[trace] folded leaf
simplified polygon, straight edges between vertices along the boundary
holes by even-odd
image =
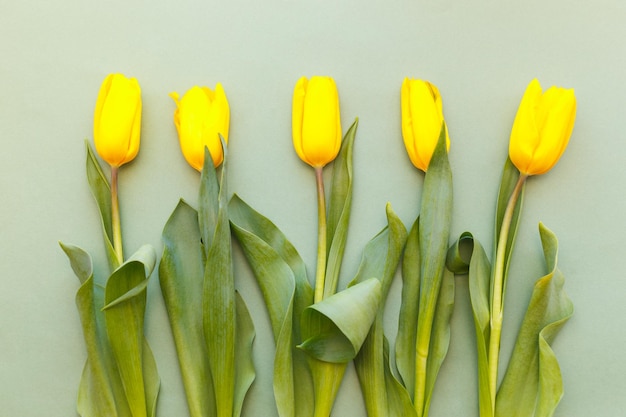
[[[516,344],[497,396],[496,405],[496,416],[507,417],[547,417],[552,416],[563,393],[561,374],[557,360],[550,344],[563,325],[573,315],[573,305],[563,288],[565,278],[557,266],[558,244],[556,236],[541,223],[539,229],[546,263],[549,273],[536,282],[527,311],[518,334]]]
[[[479,242],[468,232],[464,232],[453,246],[448,253],[447,265],[450,270],[457,274],[468,274],[470,298],[475,326],[478,369],[479,395],[479,408],[481,417],[491,417],[493,413],[491,406],[491,396],[489,382],[488,355],[488,349],[490,337],[490,287],[491,267],[485,251]],[[460,247],[463,243],[471,244],[471,252],[469,260],[463,258]]]

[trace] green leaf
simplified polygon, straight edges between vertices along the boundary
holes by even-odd
[[[414,411],[407,392],[392,375],[389,361],[388,344],[384,336],[383,327],[383,314],[385,300],[400,259],[407,235],[407,230],[388,204],[387,209],[388,226],[370,241],[365,247],[360,267],[355,278],[351,284],[362,281],[369,277],[380,277],[382,285],[382,298],[376,318],[364,343],[355,359],[355,366],[365,401],[368,417],[389,417],[410,415]]]
[[[366,337],[377,312],[382,293],[380,281],[374,277],[337,293],[305,309],[302,317],[304,342],[299,347],[318,360],[335,363],[347,362],[355,357]]]
[[[497,202],[496,213],[496,220],[494,232],[494,261],[496,252],[506,207],[515,187],[520,175],[520,174],[508,156],[503,169]],[[508,234],[504,259],[504,265],[502,289],[502,299],[504,300],[506,289],[508,270],[518,228],[524,195],[524,189],[523,187],[517,200],[511,221],[509,234]]]
[[[432,396],[436,379],[442,364],[447,354],[450,341],[450,322],[454,307],[455,281],[454,274],[445,268],[440,291],[431,336],[430,352],[428,357],[426,383],[426,397],[425,410],[428,410]]]
[[[472,308],[475,327],[478,369],[479,408],[481,417],[492,417],[490,385],[489,384],[488,353],[490,335],[490,304],[489,297],[490,293],[491,267],[485,251],[479,242],[468,232],[464,232],[450,249],[448,256],[447,265],[449,269],[458,274],[468,274],[470,299]],[[472,246],[469,260],[464,259],[461,248],[464,243]]]
[[[359,268],[354,279],[349,285],[350,286],[368,279],[374,277],[378,278],[381,282],[382,288],[382,301],[380,307],[381,312],[384,307],[384,301],[386,298],[398,265],[407,237],[407,232],[405,226],[388,203],[386,207],[387,226],[371,239],[365,247]]]
[[[558,244],[556,236],[541,223],[539,229],[546,263],[549,273],[536,282],[527,311],[518,334],[516,344],[497,396],[496,405],[496,416],[509,417],[547,417],[552,416],[563,394],[562,379],[558,363],[550,344],[563,325],[573,315],[573,305],[563,288],[565,278],[557,266]]]
[[[82,249],[76,246],[65,244],[59,241],[59,245],[68,257],[72,269],[77,277],[78,277],[81,284],[85,284],[88,280],[93,278],[93,263],[90,255]]]
[[[114,271],[107,281],[105,292],[105,305],[103,309],[107,336],[114,356],[129,407],[133,416],[148,416],[154,414],[159,384],[158,375],[150,349],[143,349],[146,343],[143,334],[144,318],[146,302],[145,282],[149,277],[145,275],[152,271],[156,257],[150,246],[144,246],[134,256]]]
[[[87,154],[86,157],[86,171],[89,185],[93,196],[96,201],[100,215],[106,252],[109,265],[111,272],[124,261],[118,258],[113,246],[112,217],[112,204],[110,184],[103,172],[101,167],[94,154],[89,143],[85,140]]]
[[[204,152],[204,163],[201,178],[199,196],[199,225],[205,257],[208,257],[208,252],[213,240],[215,231],[217,226],[219,213],[219,201],[220,187],[217,176],[216,170],[213,164],[213,160],[207,147],[205,145]],[[224,164],[222,170],[222,180],[224,176]],[[225,153],[227,148],[223,148]],[[226,160],[226,154],[223,159]]]
[[[405,388],[392,373],[391,369],[389,353],[389,346],[387,338],[383,338],[384,346],[385,379],[387,390],[388,413],[387,416],[392,417],[416,417],[417,415],[408,392]],[[383,417],[385,414],[381,414]]]
[[[181,200],[165,225],[162,236],[164,247],[163,255],[159,267],[160,285],[172,330],[189,409],[190,417],[208,417],[216,415],[215,401],[202,320],[202,301],[204,269],[202,249],[197,211]]]
[[[425,336],[427,341],[429,336],[443,276],[448,245],[449,233],[452,214],[452,175],[447,155],[445,140],[445,124],[442,128],[438,143],[425,176],[421,202],[421,209],[419,221],[420,279],[418,325],[418,336]]]
[[[408,392],[412,402],[414,397],[415,387],[415,366],[417,335],[418,304],[420,283],[419,216],[414,223],[408,235],[402,261],[402,277],[403,283],[402,288],[398,327],[398,332],[396,338],[396,365],[401,381]]]
[[[294,348],[296,341],[300,340],[300,327],[299,318],[303,309],[313,302],[313,291],[307,279],[304,263],[293,246],[273,223],[254,210],[236,195],[231,200],[229,208],[232,229],[252,269],[263,294],[272,325],[276,349],[274,361],[274,393],[278,412],[281,417],[303,416],[308,417],[313,415],[313,390],[311,373],[305,353]]]
[[[234,279],[232,261],[231,238],[227,206],[226,168],[227,158],[225,154],[222,166],[217,203],[218,210],[215,222],[206,218],[212,216],[211,210],[206,208],[203,200],[200,204],[199,223],[202,236],[211,236],[210,240],[204,243],[207,253],[204,274],[203,299],[203,323],[205,340],[207,347],[210,367],[213,380],[218,383],[213,384],[218,417],[231,417],[234,411],[235,381],[235,352],[236,316]],[[204,190],[213,187],[205,183],[215,180],[210,174],[213,163],[205,147],[205,160],[201,182],[201,197]],[[209,231],[204,229],[209,227],[215,227]]]
[[[339,153],[333,164],[333,178],[327,220],[327,246],[328,250],[324,294],[324,299],[336,292],[342,261],[346,243],[352,198],[352,184],[353,170],[352,166],[353,146],[358,124],[357,118],[346,134]]]
[[[236,339],[235,362],[235,393],[233,417],[240,417],[243,404],[246,395],[255,378],[255,372],[252,357],[252,347],[255,336],[254,326],[250,314],[244,301],[240,294],[236,291]]]
[[[91,258],[88,253],[75,246],[60,243],[61,247],[67,255],[74,271],[81,283],[76,295],[76,302],[82,326],[85,343],[87,350],[87,360],[84,367],[79,387],[77,406],[77,411],[79,415],[87,417],[126,417],[130,415],[115,362],[106,337],[106,332],[102,313],[100,309],[103,303],[103,295],[101,291],[96,292]]]
[[[236,194],[231,199],[229,206],[229,215],[232,223],[237,229],[247,231],[256,236],[272,248],[289,267],[294,273],[298,280],[306,280],[306,268],[304,262],[293,245],[288,240],[280,230],[268,219],[256,211]]]
[[[144,336],[143,345],[143,376],[145,383],[145,393],[147,409],[147,413],[149,417],[156,417],[158,395],[160,388],[160,377],[159,377],[155,359],[152,350],[148,344],[146,339]]]
[[[402,302],[397,340],[397,366],[405,387],[409,392],[418,415],[427,417],[430,399],[437,374],[446,353],[449,340],[449,321],[452,308],[454,283],[448,279],[448,286],[444,294],[440,295],[445,273],[445,266],[452,212],[452,199],[453,195],[452,176],[446,148],[446,128],[444,123],[441,129],[437,144],[425,176],[419,217],[409,234],[404,254]]]
[[[265,241],[245,227],[244,223],[238,223],[238,219],[233,217],[231,212],[231,224],[233,232],[244,249],[244,253],[254,273],[267,305],[275,342],[277,342],[285,324],[286,319],[290,320],[295,289],[295,280],[293,271],[276,250]],[[231,201],[231,209],[238,204],[246,204],[234,197]]]

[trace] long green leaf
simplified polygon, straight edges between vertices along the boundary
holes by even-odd
[[[296,402],[294,390],[293,339],[292,325],[293,321],[293,300],[295,293],[295,283],[292,271],[274,249],[255,235],[244,229],[240,228],[233,221],[231,225],[237,239],[241,245],[265,298],[273,330],[276,347],[274,362],[274,376],[273,381],[276,404],[281,417],[291,417],[296,415]]]
[[[402,261],[402,288],[398,327],[395,346],[396,352],[396,365],[401,381],[408,392],[413,402],[415,391],[415,368],[417,333],[417,327],[419,300],[420,277],[419,216],[414,223],[408,235]]]
[[[100,310],[103,303],[103,294],[96,294],[91,257],[88,253],[75,246],[60,243],[61,247],[68,257],[73,270],[82,284],[76,294],[76,302],[83,330],[83,334],[87,350],[87,359],[82,375],[78,393],[77,410],[79,415],[87,417],[125,417],[130,415],[115,362],[106,338],[103,316]]]
[[[313,391],[311,375],[305,353],[294,348],[300,337],[300,322],[295,317],[299,318],[303,309],[313,302],[313,291],[307,279],[304,263],[293,246],[273,223],[254,210],[236,195],[231,200],[229,208],[232,229],[241,246],[264,296],[272,325],[276,347],[274,362],[274,393],[279,415],[283,417],[291,417],[296,416],[309,417],[313,415]]]
[[[209,242],[204,243],[208,247],[204,275],[203,300],[203,318],[204,334],[208,352],[211,371],[214,382],[214,390],[218,417],[231,417],[234,411],[235,381],[235,337],[236,333],[235,296],[230,227],[229,223],[226,180],[226,167],[227,159],[225,155],[222,167],[219,187],[217,219],[212,230],[204,230],[204,228],[213,227],[213,222],[206,219],[211,216],[211,209],[205,206],[215,204],[201,197],[199,215],[199,222],[202,236],[212,236]],[[213,163],[207,150],[205,148],[205,161],[203,170],[201,191],[211,187],[204,183],[214,181],[210,174]]]
[[[391,373],[388,350],[388,344],[384,337],[383,326],[383,316],[384,306],[388,291],[397,268],[407,236],[407,230],[388,204],[387,213],[388,225],[366,245],[359,269],[353,283],[362,281],[369,277],[379,277],[382,284],[382,299],[377,316],[364,343],[355,359],[355,366],[363,394],[369,417],[385,417],[404,416],[413,411],[408,393],[395,379]],[[405,401],[397,401],[404,397]]]
[[[425,176],[422,197],[419,224],[420,275],[419,309],[418,320],[418,336],[425,335],[429,337],[442,279],[448,247],[449,234],[452,212],[452,177],[445,144],[445,126],[443,126],[439,140]]]
[[[547,417],[552,416],[563,393],[561,373],[554,353],[549,345],[563,325],[573,315],[573,304],[564,291],[564,276],[557,267],[558,243],[555,235],[541,223],[539,228],[548,274],[538,280],[535,285],[527,311],[518,334],[516,344],[497,396],[496,407],[496,417]]]
[[[244,301],[240,294],[236,291],[236,340],[235,363],[235,393],[233,417],[240,417],[245,397],[249,389],[255,378],[255,371],[252,356],[252,347],[255,336],[254,326],[250,314]]]
[[[86,172],[92,195],[96,201],[100,214],[104,240],[108,263],[111,271],[121,264],[123,260],[118,258],[113,246],[112,219],[112,206],[111,191],[109,182],[106,178],[99,163],[96,158],[88,142],[86,140]]]
[[[513,191],[518,180],[520,174],[508,156],[503,169],[497,202],[494,235],[493,257],[494,261],[496,252],[503,220],[507,205]],[[522,188],[515,207],[511,221],[509,234],[507,239],[504,260],[504,265],[502,289],[502,300],[504,300],[506,289],[508,270],[518,228],[524,195],[524,188]]]
[[[287,264],[274,249],[256,235],[241,227],[233,221],[232,228],[238,240],[244,249],[245,254],[255,274],[258,283],[267,304],[275,342],[277,342],[283,328],[285,319],[290,319],[295,288],[295,281],[292,271]]]
[[[455,281],[453,273],[445,269],[443,275],[431,336],[431,343],[427,366],[426,389],[426,397],[425,410],[429,409],[430,403],[434,389],[435,382],[442,364],[447,354],[450,341],[450,322],[454,307]]]
[[[191,417],[212,417],[216,415],[215,401],[202,320],[202,303],[204,268],[197,211],[181,200],[165,225],[162,236],[164,247],[163,255],[159,267],[160,284],[175,342],[189,410]]]
[[[147,411],[148,417],[156,417],[158,396],[160,388],[160,376],[159,378],[156,362],[152,350],[148,344],[147,340],[144,336],[143,343],[143,376],[145,383],[145,392]]]
[[[393,374],[391,368],[391,363],[389,353],[389,344],[387,338],[383,338],[384,346],[385,376],[387,391],[387,397],[389,417],[416,417],[416,412],[413,406],[411,399],[407,390]]]
[[[430,357],[434,352],[433,330],[439,314],[437,310],[440,297],[440,291],[445,273],[445,266],[452,212],[452,198],[453,194],[452,175],[446,149],[446,129],[444,124],[441,129],[440,135],[434,152],[425,176],[421,202],[421,208],[419,220],[420,281],[418,314],[417,327],[416,390],[414,401],[419,416],[427,417],[433,381],[427,379],[436,376],[436,372],[428,372],[429,363],[433,363]]]
[[[151,248],[145,246],[134,259],[130,259],[113,272],[107,281],[105,292],[105,305],[103,309],[107,336],[117,363],[118,369],[132,416],[150,416],[154,415],[159,383],[156,368],[150,369],[145,373],[144,365],[155,366],[153,358],[145,359],[145,355],[151,356],[151,351],[144,349],[145,340],[143,334],[143,328],[146,303],[146,295],[145,284],[149,276],[145,275],[153,270],[155,257]],[[147,259],[148,264],[143,263],[140,259]],[[146,380],[146,374],[150,376],[151,380]],[[149,397],[146,393],[150,393],[155,397]],[[137,291],[137,286],[142,289]]]
[[[324,298],[328,297],[336,292],[344,252],[346,243],[352,198],[352,182],[353,174],[352,162],[354,141],[358,124],[357,118],[346,134],[339,153],[333,164],[333,178],[328,212],[327,227],[327,243],[328,253],[325,279]]]

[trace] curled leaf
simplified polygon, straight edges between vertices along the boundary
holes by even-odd
[[[552,416],[563,394],[562,380],[559,366],[550,344],[564,324],[573,315],[573,305],[563,288],[565,278],[557,266],[558,243],[555,235],[541,223],[539,229],[546,263],[549,273],[536,282],[527,311],[518,334],[516,344],[497,396],[496,405],[496,417],[547,417]]]
[[[299,347],[315,358],[323,361],[337,363],[347,362],[355,357],[366,337],[377,313],[382,294],[380,281],[374,277],[335,294],[305,309],[302,316],[304,341]]]

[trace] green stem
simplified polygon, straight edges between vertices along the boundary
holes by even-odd
[[[338,391],[344,376],[347,365],[346,363],[333,363],[315,360],[315,362],[312,367],[314,378],[314,384],[315,402],[314,417],[329,417],[331,413]]]
[[[424,412],[426,378],[426,374],[430,336],[425,339],[425,346],[424,343],[418,343],[416,351],[416,373],[415,382],[414,405],[418,417],[422,417]],[[418,336],[418,340],[424,340]]]
[[[489,386],[491,397],[491,401],[492,415],[495,415],[496,394],[498,371],[499,354],[503,316],[503,293],[505,262],[506,251],[510,228],[517,201],[528,175],[521,173],[507,204],[503,217],[496,251],[493,280],[493,289],[490,316],[490,334],[488,358],[489,380]]]
[[[326,220],[326,208],[324,187],[322,171],[323,167],[315,167],[316,182],[317,188],[318,214],[318,239],[317,266],[315,284],[314,302],[316,303],[320,301],[324,298],[325,276],[326,270],[326,250],[327,240],[326,231],[327,227]]]
[[[121,225],[118,196],[118,173],[119,167],[111,167],[111,187],[112,209],[112,223],[113,245],[117,260],[116,268],[124,262],[122,242]]]

